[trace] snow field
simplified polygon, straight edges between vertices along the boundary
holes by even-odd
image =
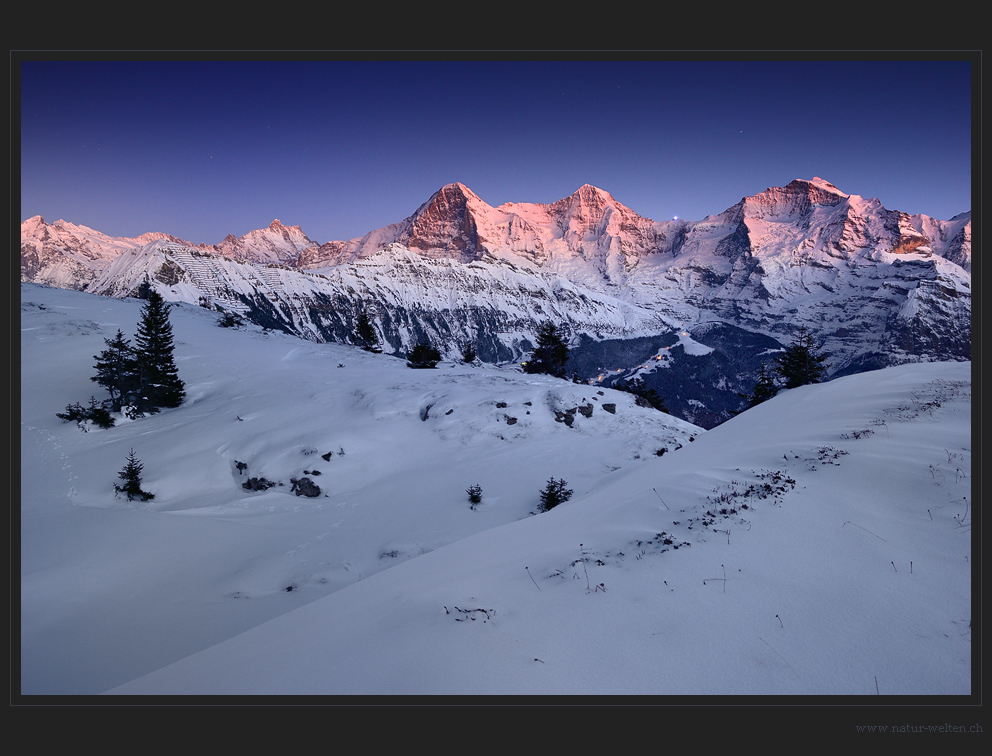
[[[906,365],[788,391],[708,432],[635,404],[629,395],[505,370],[444,365],[437,370],[409,370],[401,360],[341,346],[309,344],[280,335],[217,328],[215,313],[183,305],[172,310],[180,375],[187,382],[188,402],[175,410],[86,434],[54,417],[67,403],[89,399],[92,358],[119,327],[132,334],[141,304],[27,285],[22,287],[21,692],[148,694],[875,695],[929,695],[966,695],[971,689],[971,415],[969,362]],[[131,447],[145,465],[142,485],[157,496],[145,505],[114,498],[112,484]],[[537,494],[549,476],[567,479],[573,500],[536,517]],[[289,479],[308,472],[323,492],[316,499],[291,495]],[[555,420],[554,411],[592,403],[592,418],[577,414],[572,429]],[[239,485],[250,474],[285,483],[253,494]],[[484,502],[472,512],[463,489],[478,482]],[[601,409],[606,400],[617,403],[615,416]]]

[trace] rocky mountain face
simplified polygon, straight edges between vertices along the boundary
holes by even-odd
[[[483,361],[517,361],[529,351],[541,322],[552,319],[574,340],[570,374],[609,385],[636,377],[660,392],[673,413],[708,428],[740,409],[762,361],[768,363],[803,324],[818,334],[831,377],[908,361],[971,359],[971,213],[946,221],[884,209],[879,200],[846,194],[818,177],[765,190],[703,220],[656,222],[638,215],[601,189],[587,185],[553,204],[509,203],[492,208],[461,183],[444,186],[408,218],[354,240],[316,245],[299,227],[280,224],[211,246],[195,246],[163,234],[118,240],[61,220],[51,225],[36,217],[22,223],[22,280],[116,296],[130,296],[147,274],[165,298],[236,312],[259,324],[318,341],[351,341],[359,311],[367,311],[389,352],[404,353],[425,335],[455,357],[462,343],[472,341]]]

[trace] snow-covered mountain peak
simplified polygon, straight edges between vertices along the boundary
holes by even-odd
[[[608,208],[616,209],[621,208],[631,213],[634,212],[615,200],[610,193],[590,184],[585,184],[568,196],[548,206],[552,213],[566,211],[578,208],[588,208],[592,210],[601,212]]]
[[[457,182],[444,185],[437,191],[412,215],[416,219],[426,216],[436,215],[452,209],[464,209],[470,205],[477,210],[492,209],[489,205],[482,200],[470,189],[462,183]]]
[[[492,213],[493,209],[462,183],[451,183],[442,187],[403,224],[406,228],[395,241],[401,241],[410,249],[419,251],[428,257],[450,257],[465,261],[476,258],[479,243],[477,218]]]
[[[28,231],[34,230],[46,225],[44,218],[40,215],[36,215],[22,222],[21,226],[22,234]]]
[[[299,226],[285,226],[276,218],[265,228],[251,231],[239,238],[229,234],[218,244],[203,249],[229,258],[244,259],[252,262],[284,264],[295,262],[303,251],[317,247],[316,243],[307,237]]]
[[[832,183],[814,175],[813,179],[805,182],[811,186],[843,196],[847,196]],[[804,183],[804,180],[798,179],[800,180],[793,181],[792,183]]]
[[[570,196],[584,203],[611,203],[615,202],[614,198],[606,191],[587,183],[585,183]]]
[[[308,238],[299,225],[285,225],[278,219],[274,219],[267,228],[266,231],[272,232],[288,239],[295,239],[304,240],[307,243],[313,246],[314,242]]]
[[[105,236],[103,234],[85,225],[75,224],[62,219],[59,219],[48,225],[51,227],[57,228],[72,234]]]
[[[839,205],[850,197],[825,180],[815,177],[811,180],[797,179],[782,187],[770,187],[756,195],[743,198],[738,207],[745,217],[758,218],[775,217],[800,218],[808,214],[816,206],[830,207]]]
[[[563,232],[566,241],[573,245],[592,236],[604,240],[607,248],[611,245],[609,239],[616,238],[621,246],[628,247],[631,241],[627,236],[644,237],[646,231],[653,223],[617,201],[608,192],[589,184],[585,184],[572,194],[546,207],[548,218]]]

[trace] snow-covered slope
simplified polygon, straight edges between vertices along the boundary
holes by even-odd
[[[443,364],[439,370],[410,371],[401,360],[332,344],[306,343],[278,333],[218,328],[216,313],[182,304],[171,310],[180,376],[187,382],[187,401],[178,409],[86,434],[54,417],[66,404],[93,394],[92,357],[119,328],[133,334],[141,302],[26,285],[22,287],[21,689],[25,693],[733,694],[964,695],[971,689],[971,513],[970,362],[904,365],[792,390],[707,432],[635,404],[629,395],[506,370]],[[143,486],[157,497],[146,505],[114,498],[112,485],[131,448],[144,464]],[[565,478],[575,497],[550,512],[537,515],[538,493],[549,477]],[[289,481],[305,475],[322,488],[317,499],[294,496]],[[285,483],[258,493],[243,490],[249,476]],[[472,511],[464,489],[481,484],[484,502]],[[574,408],[572,425],[557,420]]]
[[[96,693],[188,655],[363,578],[480,530],[526,518],[539,505],[538,493],[549,477],[564,478],[579,493],[623,467],[644,464],[660,450],[686,446],[704,430],[638,405],[630,395],[512,371],[445,364],[434,370],[411,370],[403,360],[334,344],[315,344],[255,327],[242,331],[218,327],[218,313],[183,304],[172,309],[177,362],[188,401],[177,410],[84,433],[54,416],[68,404],[104,394],[92,381],[94,358],[118,329],[133,338],[142,302],[23,284],[21,323],[22,631],[23,692],[30,693]],[[144,464],[143,484],[156,498],[144,506],[115,497],[113,486],[131,448]],[[309,477],[323,492],[315,499],[293,496],[291,479]],[[253,477],[281,483],[268,491],[248,492],[242,486]],[[465,490],[476,483],[483,487],[483,503],[471,511]]]

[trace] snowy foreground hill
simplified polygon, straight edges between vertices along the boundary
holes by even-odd
[[[118,328],[133,336],[142,303],[25,284],[21,287],[21,693],[26,694],[715,694],[968,695],[971,691],[971,370],[968,362],[903,365],[791,390],[709,431],[636,405],[629,394],[496,368],[443,363],[435,370],[411,370],[398,358],[268,332],[219,328],[217,314],[188,304],[172,307],[176,357],[188,396],[180,408],[86,432],[55,417],[68,403],[102,397],[90,379],[95,356]],[[131,449],[144,465],[142,485],[156,497],[146,504],[115,497],[113,485]],[[575,496],[550,512],[537,514],[540,490],[550,477],[566,479]],[[290,481],[307,475],[320,488],[319,497],[294,496]],[[278,484],[264,491],[245,491],[246,480],[263,477]],[[484,500],[473,510],[464,489],[480,484]]]

